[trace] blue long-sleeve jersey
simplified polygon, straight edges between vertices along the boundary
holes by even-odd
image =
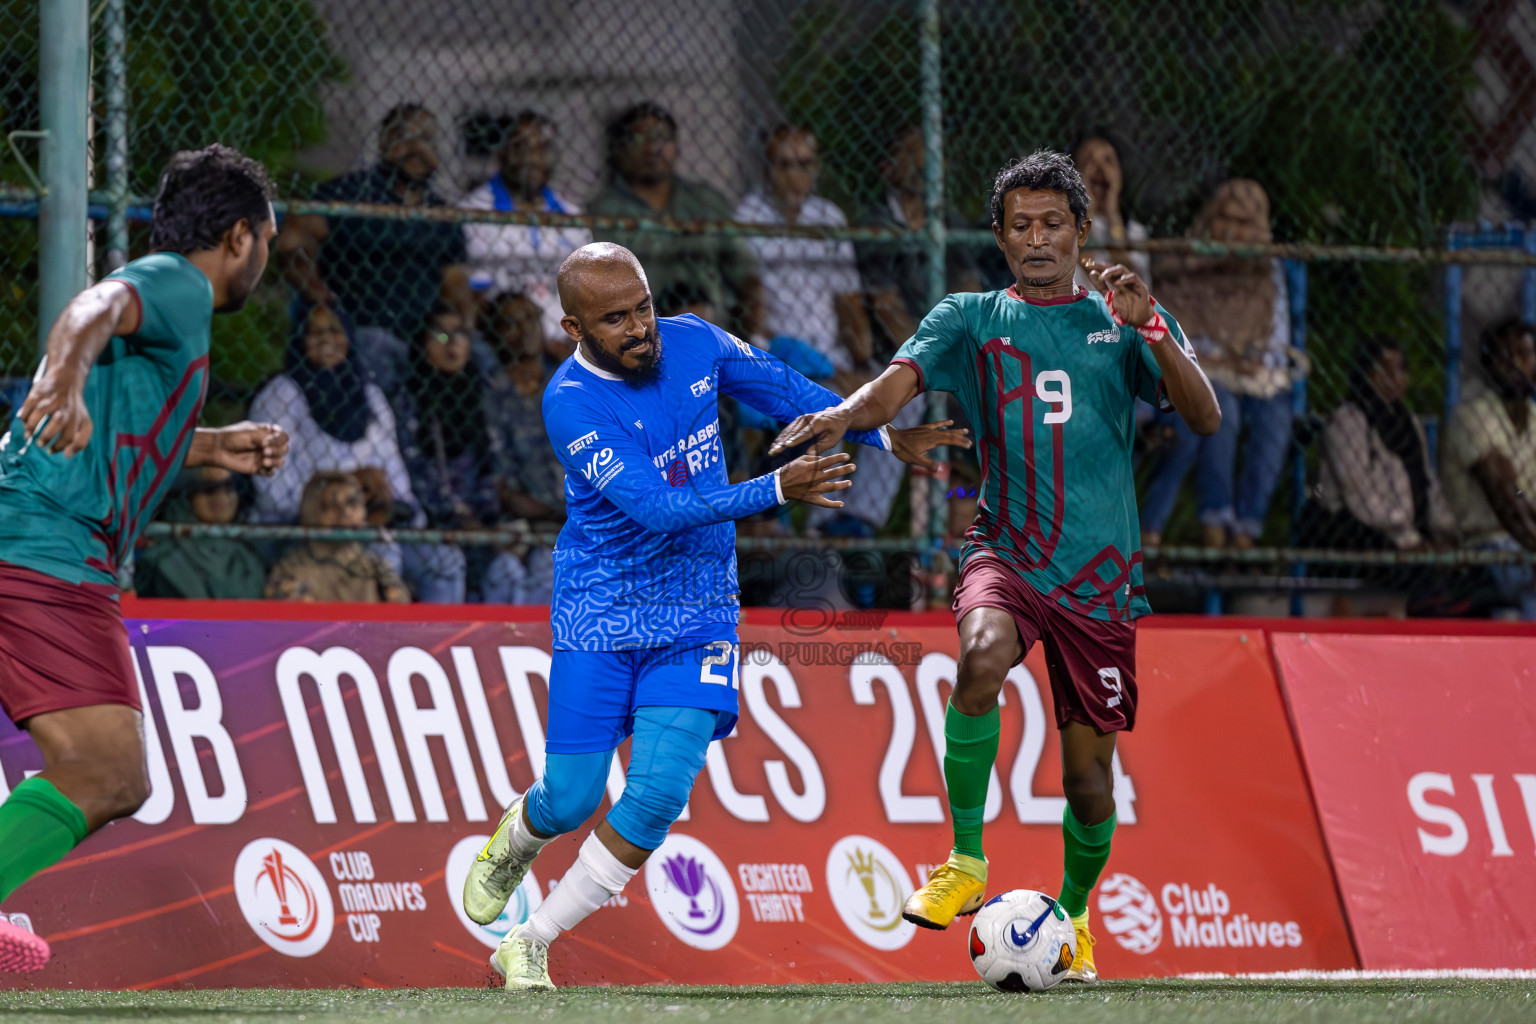
[[[783,362],[690,315],[658,320],[662,359],[659,377],[638,387],[596,367],[578,352],[555,372],[543,396],[545,429],[566,472],[567,521],[557,541],[551,619],[555,649],[600,650],[665,646],[684,638],[734,636],[739,616],[734,520],[780,505],[785,500],[774,473],[730,485],[722,454],[717,397],[722,392],[782,421],[837,404],[839,397],[788,368]],[[889,450],[888,434],[851,432],[848,439]]]

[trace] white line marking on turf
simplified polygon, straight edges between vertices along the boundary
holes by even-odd
[[[1440,978],[1478,980],[1513,979],[1536,979],[1536,970],[1500,968],[1496,969],[1416,970],[1360,970],[1352,969],[1328,971],[1300,970],[1281,972],[1233,974],[1201,972],[1178,975],[1181,980],[1212,980],[1229,979],[1252,980],[1313,980],[1342,981],[1396,979],[1435,979]]]

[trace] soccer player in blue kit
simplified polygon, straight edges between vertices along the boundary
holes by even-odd
[[[510,991],[553,988],[546,961],[549,944],[622,890],[681,814],[711,741],[730,734],[738,715],[737,585],[734,520],[795,500],[832,507],[855,467],[847,454],[804,455],[774,471],[734,485],[728,482],[719,433],[718,395],[724,393],[783,421],[836,405],[840,399],[772,357],[691,315],[657,320],[643,268],[629,249],[597,242],[572,252],[558,272],[564,327],[578,347],[545,388],[543,411],[547,434],[567,472],[568,519],[557,544],[551,617],[553,644],[545,773],[505,814],[466,878],[463,899],[467,916],[485,925],[498,917],[540,850],[554,837],[576,829],[600,804],[615,748],[634,735],[624,795],[583,843],[576,862],[529,920],[508,933],[490,959]],[[905,461],[928,465],[924,452],[937,445],[970,445],[946,423],[848,434],[852,441],[892,451]]]

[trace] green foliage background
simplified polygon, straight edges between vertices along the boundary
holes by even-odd
[[[262,160],[287,195],[298,181],[294,166],[295,153],[322,140],[326,132],[321,87],[345,80],[347,69],[326,43],[323,22],[310,0],[187,0],[155,4],[127,3],[130,192],[152,196],[160,170],[172,152],[220,141]],[[36,361],[36,220],[0,217],[0,376],[26,373]],[[214,364],[223,379],[239,386],[250,385],[275,369],[287,331],[286,297],[270,269],[268,280],[242,313],[214,319]],[[0,131],[38,128],[38,0],[0,0]],[[93,5],[93,80],[94,154],[105,153],[104,33],[99,27],[99,5]],[[17,183],[27,180],[8,150],[0,154],[0,180]],[[132,256],[142,253],[148,230],[136,225],[131,233]],[[97,164],[97,188],[104,187],[104,166]],[[35,167],[36,146],[23,147]]]

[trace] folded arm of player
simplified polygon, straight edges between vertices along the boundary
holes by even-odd
[[[256,423],[247,421],[222,428],[197,428],[184,465],[188,467],[214,466],[238,473],[271,476],[285,463],[289,447],[289,437],[283,427],[274,423]]]
[[[1220,427],[1221,411],[1213,389],[1205,373],[1168,331],[1144,282],[1131,269],[1119,264],[1104,268],[1092,262],[1085,264],[1091,284],[1101,291],[1107,291],[1112,310],[1121,322],[1140,328],[1161,326],[1161,340],[1149,342],[1150,349],[1159,366],[1169,401],[1193,432],[1202,435],[1214,435]]]
[[[43,363],[18,413],[24,425],[28,444],[37,443],[45,450],[72,456],[86,448],[94,430],[84,399],[85,381],[90,370],[113,336],[133,334],[138,328],[143,314],[133,288],[122,281],[107,279],[73,297],[50,329]]]

